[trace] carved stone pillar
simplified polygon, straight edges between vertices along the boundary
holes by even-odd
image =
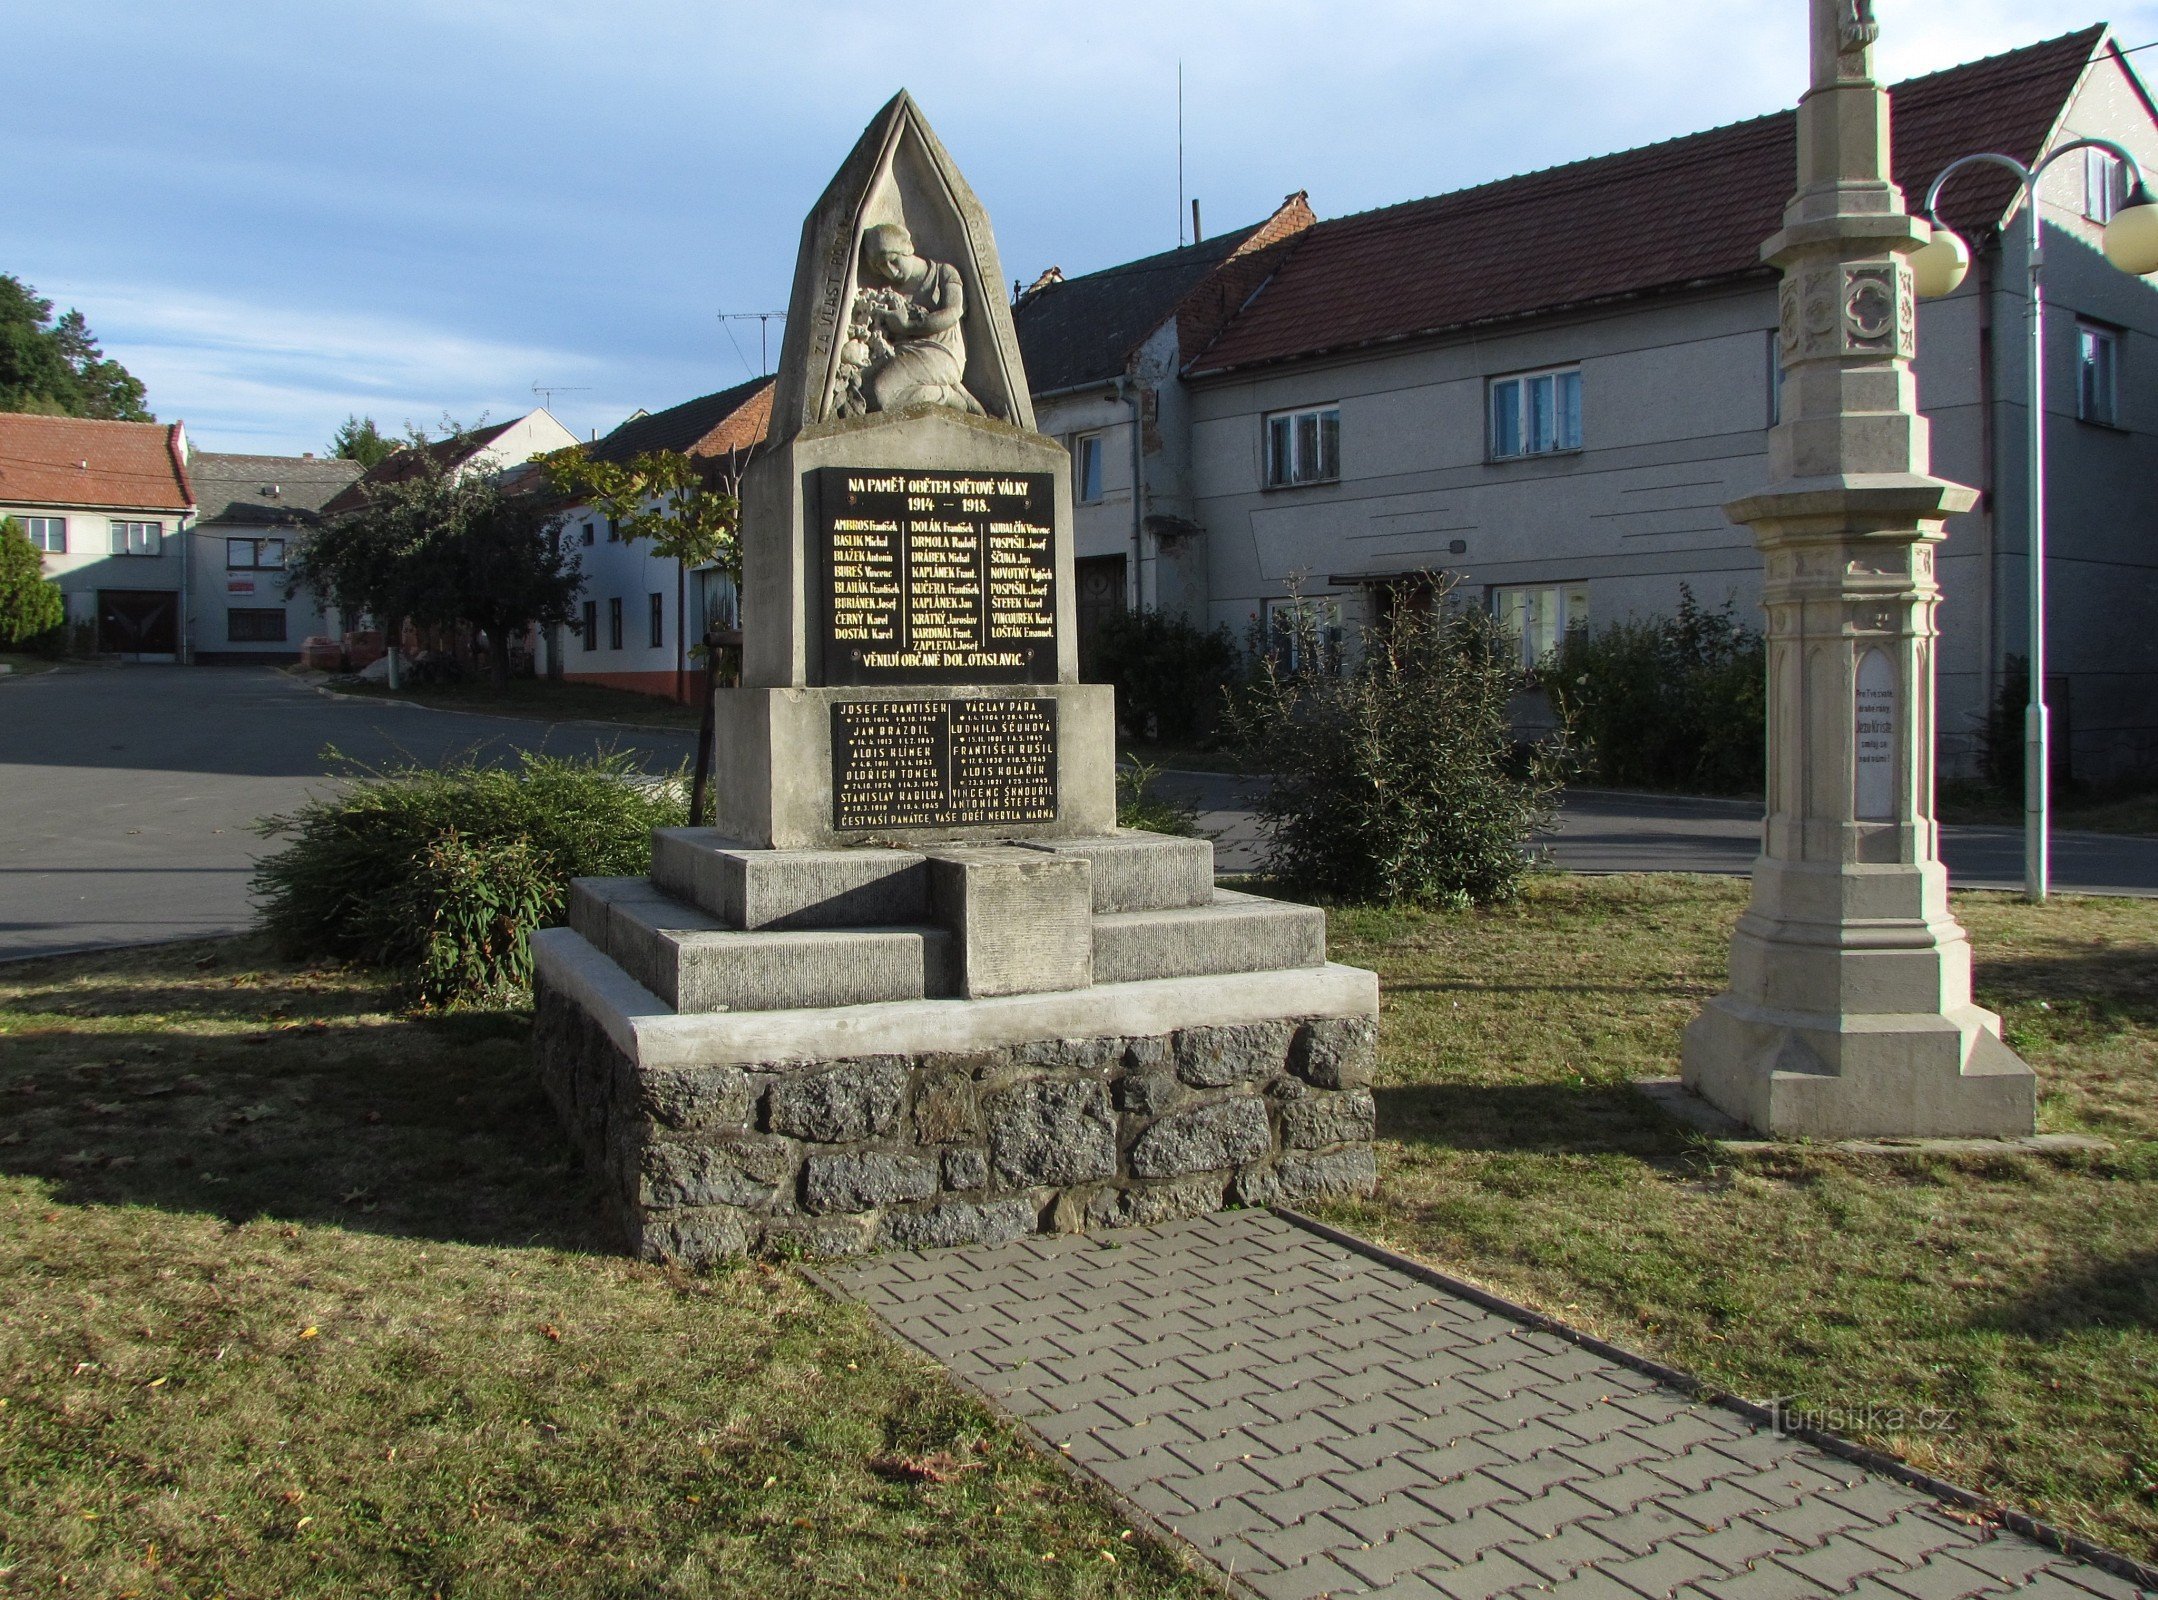
[[[1849,0],[1813,0],[1814,82],[1799,111],[1800,188],[1763,256],[1783,269],[1779,339],[1784,370],[1782,422],[1771,432],[1769,486],[1726,508],[1732,520],[1751,526],[1766,560],[1768,788],[1763,850],[1733,943],[1729,986],[1686,1031],[1681,1068],[1686,1086],[1764,1134],[1813,1137],[2018,1135],[2034,1130],[2035,1077],[1999,1039],[1998,1017],[1971,1004],[1969,942],[1949,910],[1934,805],[1936,586],[1933,554],[1946,518],[1973,505],[1974,491],[1930,476],[1927,425],[1918,413],[1911,369],[1916,311],[1907,254],[1925,240],[1888,178],[1888,99],[1871,77],[1871,6]]]

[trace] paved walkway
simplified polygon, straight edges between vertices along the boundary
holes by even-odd
[[[1801,1600],[1830,1595],[1909,1600],[2012,1594],[2035,1600],[2126,1600],[2144,1590],[2018,1536],[1957,1520],[1914,1489],[1673,1391],[1637,1372],[1341,1247],[1270,1213],[1245,1211],[1117,1234],[1025,1240],[1007,1247],[888,1255],[830,1270],[827,1279],[1223,1569],[1267,1600],[1370,1594],[1401,1600],[1475,1600],[1549,1593],[1584,1600]]]

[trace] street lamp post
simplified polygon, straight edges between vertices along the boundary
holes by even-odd
[[[1924,209],[1935,236],[1910,257],[1916,291],[1921,298],[1938,298],[1961,284],[1971,259],[1966,244],[1938,221],[1937,205],[1945,185],[1956,173],[1979,164],[2006,168],[2022,186],[2027,229],[2028,278],[2027,315],[2028,677],[2024,748],[2025,898],[2043,903],[2049,891],[2050,731],[2044,689],[2046,656],[2043,284],[2043,239],[2037,184],[2052,164],[2075,150],[2102,149],[2121,161],[2131,180],[2126,200],[2105,225],[2104,254],[2119,269],[2137,275],[2158,271],[2158,208],[2131,153],[2114,141],[2090,136],[2062,143],[2029,168],[2011,156],[1989,152],[1966,155],[1943,169],[1928,191]]]

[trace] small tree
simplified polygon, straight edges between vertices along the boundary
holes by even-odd
[[[64,621],[65,607],[59,585],[43,577],[41,553],[32,545],[22,525],[12,518],[0,518],[0,648],[20,648],[58,629]]]
[[[288,574],[288,596],[304,583],[347,610],[368,612],[386,625],[393,654],[404,622],[472,625],[487,634],[491,674],[498,689],[508,686],[512,638],[530,624],[565,621],[581,583],[576,557],[561,546],[558,515],[533,493],[507,493],[491,474],[448,469],[432,454],[420,449],[415,472],[397,481],[373,485],[362,508],[326,524],[299,545]]]
[[[398,448],[394,441],[384,436],[372,418],[349,414],[347,420],[337,428],[330,441],[329,452],[335,458],[356,461],[364,467],[373,468]]]
[[[1527,843],[1548,822],[1562,776],[1563,744],[1516,748],[1508,704],[1523,682],[1508,640],[1483,612],[1450,603],[1451,579],[1436,573],[1429,578],[1429,603],[1399,606],[1365,631],[1346,661],[1319,633],[1316,613],[1297,607],[1304,638],[1268,640],[1245,690],[1232,701],[1229,725],[1252,769],[1272,774],[1272,786],[1259,805],[1269,871],[1290,887],[1364,902],[1478,904],[1511,898],[1528,866]]]

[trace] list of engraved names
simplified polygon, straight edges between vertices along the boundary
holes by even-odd
[[[1050,681],[1056,673],[1052,474],[989,474],[829,468],[819,470],[817,499],[826,577],[825,677],[831,683],[1009,681]]]
[[[1055,701],[1045,698],[836,702],[832,707],[834,827],[844,831],[1051,822],[1057,810]]]

